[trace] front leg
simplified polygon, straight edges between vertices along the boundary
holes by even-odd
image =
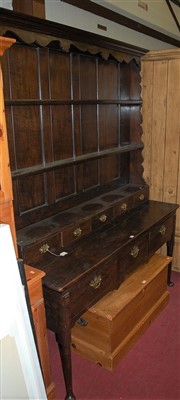
[[[72,384],[72,371],[71,352],[71,330],[70,328],[64,332],[56,333],[56,338],[58,345],[60,354],[64,378],[66,390],[66,395],[65,400],[76,400],[76,399],[73,393]]]
[[[173,287],[174,286],[174,282],[171,279],[172,266],[172,262],[170,262],[168,266],[168,270],[167,283],[169,287]],[[174,240],[171,239],[171,240],[167,242],[167,256],[172,257],[174,244]]]
[[[173,223],[173,232],[170,240],[166,242],[167,248],[167,256],[172,257],[173,253],[174,244],[175,234],[175,230],[176,216],[174,216]],[[170,287],[174,286],[174,282],[171,281],[172,264],[172,261],[168,266],[168,272],[167,283],[169,287]]]

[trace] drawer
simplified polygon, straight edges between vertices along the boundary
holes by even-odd
[[[158,224],[151,230],[149,237],[149,245],[150,253],[152,253],[156,251],[165,243],[170,240],[173,233],[174,227],[174,217],[172,217],[165,220],[165,221]]]
[[[113,207],[109,208],[100,213],[96,214],[93,218],[92,216],[92,230],[96,230],[105,226],[113,220]]]
[[[149,196],[149,188],[145,187],[147,188],[143,188],[138,191],[139,192],[134,193],[133,198],[133,207],[136,207],[140,205],[146,201],[148,200]]]
[[[148,234],[144,234],[141,238],[134,240],[126,246],[119,252],[118,257],[118,265],[119,281],[123,281],[126,276],[127,276],[137,267],[148,260],[148,246]]]
[[[46,237],[30,245],[24,246],[21,242],[18,244],[19,256],[23,258],[24,263],[37,267],[41,265],[45,257],[47,261],[47,257],[52,258],[52,255],[46,250],[48,249],[54,253],[59,254],[61,250],[62,246],[61,241],[61,232],[57,233],[52,236]]]
[[[132,209],[133,205],[133,198],[131,197],[127,197],[125,198],[119,202],[114,206],[114,214],[115,218],[123,214],[124,214]]]
[[[76,225],[74,225],[66,229],[62,232],[62,245],[64,246],[69,244],[90,233],[90,220],[85,220],[87,221],[83,221]]]
[[[69,308],[72,317],[74,321],[88,308],[95,303],[107,293],[114,289],[118,287],[118,281],[117,262],[115,258],[96,268],[95,270],[88,275],[88,277],[82,280],[73,287],[69,292]]]

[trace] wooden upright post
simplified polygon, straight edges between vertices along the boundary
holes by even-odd
[[[12,3],[13,7],[13,11],[18,12],[19,12],[37,17],[44,19],[45,19],[45,0],[13,0]]]
[[[9,157],[8,145],[7,136],[5,114],[4,101],[3,90],[3,86],[1,66],[1,61],[0,63],[0,223],[6,223],[10,225],[11,232],[13,240],[16,256],[18,256],[17,247],[16,234],[14,218],[13,202],[12,185]],[[14,39],[4,38],[6,37],[0,37],[0,60],[6,49],[10,47],[15,41]]]

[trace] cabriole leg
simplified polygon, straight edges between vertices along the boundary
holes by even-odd
[[[72,384],[72,373],[71,352],[71,331],[68,333],[61,333],[56,334],[56,338],[58,345],[60,354],[64,378],[66,390],[66,395],[65,400],[76,400],[76,399],[73,393]]]
[[[176,216],[174,216],[173,225],[173,232],[170,240],[168,241],[167,242],[167,256],[168,256],[172,257],[173,253],[174,244],[175,236],[175,230]],[[173,262],[171,262],[168,267],[168,272],[167,283],[169,287],[175,286],[174,285],[174,284],[171,280],[172,263]]]

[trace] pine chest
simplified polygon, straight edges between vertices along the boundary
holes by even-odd
[[[167,289],[167,267],[172,259],[169,257],[163,256],[159,254],[155,254],[148,263],[141,266],[124,281],[117,290],[112,291],[82,315],[82,318],[75,325],[72,330],[72,349],[94,362],[109,370],[113,370],[122,358],[132,347],[137,340],[145,331],[154,319],[168,302],[169,296]]]

